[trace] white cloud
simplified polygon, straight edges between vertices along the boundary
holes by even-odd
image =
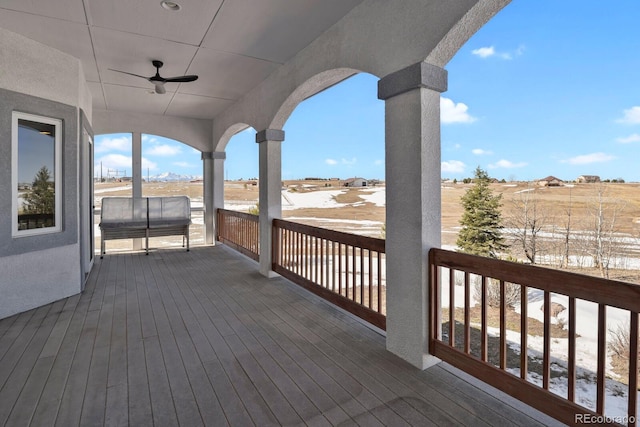
[[[504,60],[512,60],[514,56],[520,56],[524,54],[525,49],[525,45],[521,45],[511,52],[500,52],[495,50],[494,46],[484,47],[472,50],[472,54],[477,56],[483,59],[491,57],[496,57],[500,58]]]
[[[154,162],[149,160],[144,157],[142,157],[141,160],[141,166],[142,170],[148,170],[146,169],[153,170],[157,169],[157,164]]]
[[[465,103],[456,103],[450,99],[441,96],[440,102],[441,114],[441,122],[445,124],[456,123],[471,123],[477,120],[467,113],[468,107]]]
[[[102,153],[112,151],[132,151],[132,144],[130,136],[123,136],[114,138],[104,137],[97,143],[95,149],[95,153]]]
[[[374,165],[379,166],[379,165],[383,165],[384,163],[384,161],[379,159],[374,161]]]
[[[472,54],[478,56],[482,58],[486,58],[495,55],[495,50],[493,46],[488,46],[490,47],[483,47],[476,49],[472,50]]]
[[[622,119],[615,120],[620,123],[635,124],[640,124],[640,106],[634,106],[629,109],[626,109],[623,111],[624,115]]]
[[[154,136],[146,134],[143,134],[141,137],[141,141],[144,143],[157,143],[158,141],[158,139]]]
[[[581,165],[595,163],[606,162],[614,159],[616,157],[600,152],[596,152],[598,153],[593,153],[584,155],[580,155],[563,161],[563,163],[567,163],[575,165]]]
[[[476,155],[490,155],[494,153],[491,151],[478,148],[472,150],[472,153]]]
[[[625,143],[640,142],[640,134],[635,133],[625,137],[621,137],[616,139],[617,142],[627,144]]]
[[[525,162],[521,162],[515,163],[508,160],[502,159],[497,162],[493,164],[488,165],[488,168],[494,169],[501,168],[511,169],[516,168],[520,168],[525,166],[528,164]]]
[[[332,166],[338,164],[338,162],[337,160],[328,158],[329,159],[325,159],[325,163]]]
[[[466,166],[463,162],[456,160],[453,160],[449,161],[445,161],[441,162],[441,172],[456,173],[460,173],[464,172]]]
[[[173,145],[169,145],[165,144],[166,145],[158,145],[148,148],[150,149],[145,150],[145,154],[152,156],[165,156],[170,157],[181,153],[181,147]]]

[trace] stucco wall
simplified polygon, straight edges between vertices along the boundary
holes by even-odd
[[[176,140],[202,151],[211,151],[211,143],[212,121],[210,120],[155,115],[126,112],[95,110],[92,122],[93,128],[96,135],[109,133],[134,132],[162,136]]]
[[[71,245],[0,258],[0,319],[76,294],[80,292],[80,264],[78,255],[79,249],[78,244]]]
[[[78,211],[79,201],[78,187],[79,105],[91,116],[91,97],[85,83],[80,63],[77,59],[26,38],[0,28],[0,195],[0,254],[0,318],[31,309],[80,292],[81,282]],[[11,157],[11,124],[13,111],[17,111],[61,119],[63,123],[62,148],[62,231],[54,233],[21,237],[12,237],[11,193],[12,170]]]

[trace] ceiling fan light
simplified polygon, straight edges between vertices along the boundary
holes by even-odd
[[[178,11],[182,8],[181,7],[178,3],[172,1],[166,0],[161,1],[161,5],[165,10],[172,11]]]

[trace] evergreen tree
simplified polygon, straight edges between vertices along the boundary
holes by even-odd
[[[500,210],[501,204],[501,195],[494,195],[489,186],[489,175],[478,166],[475,171],[474,186],[468,190],[461,199],[464,210],[463,216],[460,222],[462,228],[458,234],[457,244],[461,252],[493,258],[497,257],[498,253],[506,248],[502,236],[502,219]]]
[[[53,182],[50,181],[51,179],[50,173],[47,167],[43,166],[37,173],[32,184],[31,191],[24,195],[24,206],[23,204],[24,213],[29,214],[55,214],[55,192]]]

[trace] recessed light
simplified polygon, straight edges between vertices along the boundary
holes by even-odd
[[[178,3],[172,1],[164,0],[161,2],[161,6],[166,10],[171,11],[178,11],[182,8],[181,7]]]

